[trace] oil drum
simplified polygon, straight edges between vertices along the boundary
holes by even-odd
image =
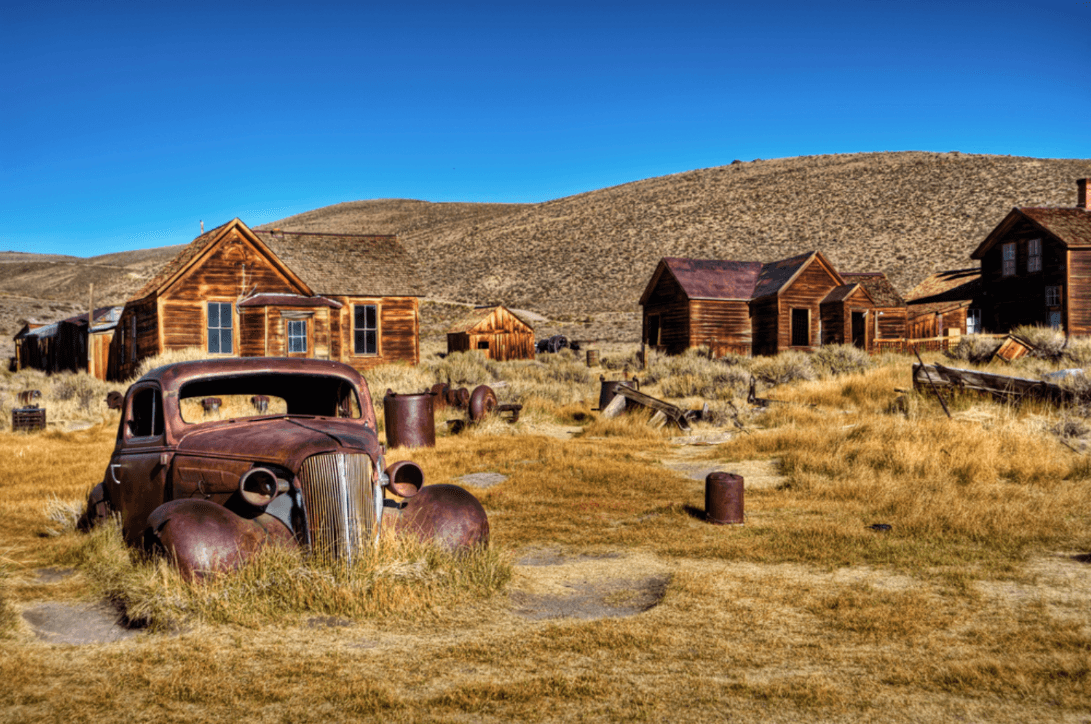
[[[706,521],[717,525],[732,524],[742,524],[744,520],[744,480],[742,476],[726,472],[712,472],[706,478],[705,503]]]
[[[431,392],[411,394],[399,394],[389,390],[384,397],[384,418],[387,444],[388,448],[405,447],[435,447],[434,397]]]

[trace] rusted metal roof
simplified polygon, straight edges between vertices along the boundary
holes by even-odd
[[[934,273],[919,284],[908,294],[907,303],[911,305],[946,302],[970,301],[980,290],[981,273],[980,268],[964,268]]]
[[[749,300],[753,294],[753,290],[763,266],[761,262],[730,261],[666,257],[661,261],[675,278],[690,299]]]
[[[318,296],[308,297],[300,295],[279,293],[281,294],[256,294],[239,302],[238,308],[273,306],[296,307],[328,307],[338,309],[343,308],[343,304],[337,301]]]
[[[896,289],[883,272],[860,272],[858,273],[841,273],[842,278],[848,283],[859,283],[865,288],[877,307],[904,307],[906,303]]]
[[[993,230],[970,256],[975,259],[980,259],[1018,223],[1025,219],[1044,232],[1053,236],[1069,247],[1082,247],[1091,246],[1091,211],[1080,208],[1021,207],[1013,209]]]

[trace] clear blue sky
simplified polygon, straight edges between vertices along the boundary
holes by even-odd
[[[537,202],[654,176],[760,158],[868,151],[921,150],[1079,158],[1091,158],[1091,1],[1031,2],[767,2],[731,3],[658,2],[347,2],[57,2],[0,0],[0,249],[87,255],[189,242],[200,230],[239,216],[251,226],[341,201],[376,198],[413,198],[435,201]]]

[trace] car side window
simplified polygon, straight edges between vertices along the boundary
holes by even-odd
[[[164,430],[164,422],[161,397],[159,389],[152,387],[146,387],[135,392],[132,399],[128,429],[128,438],[152,437],[162,435]]]

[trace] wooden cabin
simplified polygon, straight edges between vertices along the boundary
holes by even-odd
[[[498,361],[526,359],[534,359],[535,355],[534,329],[510,310],[501,305],[493,307],[480,307],[475,309],[446,332],[448,353],[460,351],[477,350],[484,352],[487,358]]]
[[[840,276],[849,284],[859,283],[874,302],[870,334],[874,340],[906,338],[907,326],[907,310],[905,301],[883,272],[848,273],[843,271]]]
[[[661,259],[639,302],[643,309],[643,343],[654,349],[674,355],[699,344],[709,347],[715,357],[728,353],[772,355],[787,349],[811,350],[835,340],[866,346],[874,337],[867,324],[876,304],[863,284],[847,284],[821,253],[816,251],[771,263],[669,258]]]
[[[111,352],[113,374],[122,380],[135,374],[142,359],[167,351],[198,347],[210,356],[299,356],[342,361],[362,371],[379,364],[398,361],[419,363],[419,301],[421,286],[411,259],[394,236],[252,230],[237,218],[193,240],[126,304],[117,327]]]
[[[907,338],[919,339],[979,333],[983,331],[981,316],[981,272],[977,267],[936,272],[920,283],[909,293],[907,301]]]
[[[1077,204],[1075,208],[1054,208],[1028,207],[1014,208],[971,254],[972,258],[980,261],[981,284],[979,301],[984,328],[991,332],[1005,333],[1020,325],[1042,325],[1061,329],[1068,335],[1091,335],[1091,210],[1088,206],[1088,178],[1077,180]]]
[[[77,315],[48,324],[35,321],[26,321],[15,337],[15,369],[38,369],[48,373],[86,371],[101,379],[106,379],[109,339],[122,307],[102,307],[92,311],[94,324],[89,329],[87,313]]]

